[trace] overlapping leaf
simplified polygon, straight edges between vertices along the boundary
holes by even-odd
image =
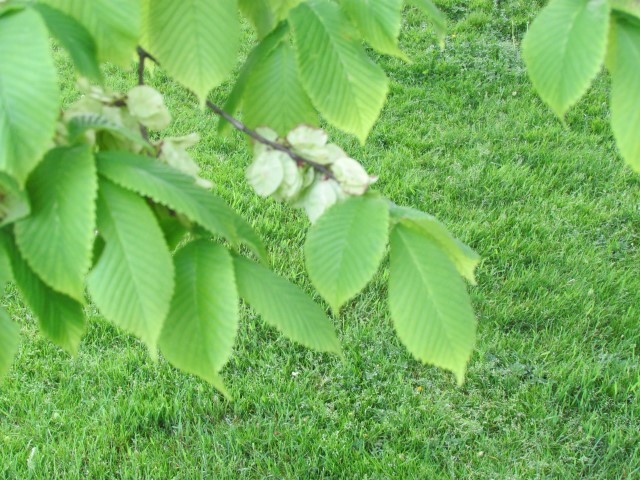
[[[148,41],[152,52],[171,76],[194,92],[203,104],[209,91],[220,84],[231,72],[236,63],[239,46],[240,26],[236,0],[191,0],[187,1],[157,0],[151,4],[148,16]]]
[[[234,259],[237,285],[240,296],[263,317],[265,321],[279,330],[289,338],[315,350],[340,353],[340,345],[331,321],[319,306],[310,299],[300,288],[283,278],[278,276],[270,270],[237,255]]]
[[[59,111],[58,92],[55,69],[50,54],[48,33],[43,21],[35,11],[27,9],[19,12],[0,17],[0,171],[6,172],[15,177],[19,184],[23,185],[28,175],[41,159],[53,136]]]
[[[217,196],[195,184],[193,178],[148,157],[133,154],[129,152],[119,152],[111,151],[98,154],[97,159],[99,172],[116,184],[151,198],[155,201],[183,214],[215,235],[221,235],[233,243],[242,242],[249,246],[259,258],[266,262],[267,254],[264,245],[252,228],[237,214]]]
[[[86,28],[74,18],[57,9],[43,3],[35,3],[33,7],[37,10],[44,20],[52,36],[69,52],[70,56],[74,63],[79,74],[95,82],[101,82],[101,74],[97,57],[97,47],[93,38]]]
[[[437,243],[443,252],[447,254],[460,274],[464,277],[472,284],[476,285],[475,270],[480,261],[480,256],[468,246],[457,239],[450,233],[444,225],[431,215],[412,208],[392,206],[391,211],[392,218],[411,228],[416,229],[424,235],[428,236]]]
[[[476,324],[470,301],[463,282],[448,256],[435,241],[412,228],[399,224],[392,229],[391,238],[389,300],[392,319],[400,339],[414,356],[423,361],[454,372],[459,383],[463,382],[466,365],[471,355],[475,341]]]
[[[16,324],[11,319],[5,310],[0,307],[0,380],[4,377],[9,370],[12,362],[18,350],[20,337],[19,336],[19,330]]]
[[[259,61],[251,73],[244,99],[243,116],[245,122],[249,127],[268,126],[283,136],[296,126],[302,124],[317,125],[318,121],[316,112],[301,84],[294,52],[291,46],[287,42],[282,42],[272,50],[270,54]]]
[[[115,124],[107,118],[102,115],[93,113],[85,113],[87,114],[74,115],[67,123],[69,142],[72,143],[80,142],[84,134],[88,131],[92,130],[97,132],[104,131],[109,132],[115,135],[128,140],[148,151],[152,150],[151,145],[142,136],[128,128]]]
[[[30,213],[30,203],[25,190],[20,189],[15,180],[10,176],[4,173],[0,172],[0,227],[14,222],[26,216]]]
[[[640,172],[640,21],[634,22],[620,18],[615,20],[615,24],[612,32],[607,63],[612,78],[611,97],[611,122],[617,145],[624,159],[636,171]]]
[[[101,312],[108,320],[141,338],[147,345],[153,356],[167,314],[174,289],[174,268],[172,258],[161,231],[150,208],[141,197],[105,180],[100,180],[98,200],[98,228],[106,243],[104,250],[95,266],[88,276],[87,285],[92,298]]]
[[[329,122],[347,132],[354,134],[364,141],[382,109],[388,89],[387,80],[382,69],[367,57],[357,37],[357,33],[336,4],[327,0],[310,0],[300,4],[290,12],[289,17],[293,30],[299,68],[303,85],[314,105]]]
[[[239,302],[235,279],[234,266],[231,255],[224,247],[205,240],[200,240],[191,243],[179,250],[174,257],[176,276],[176,286],[169,313],[160,337],[160,349],[164,356],[176,367],[199,376],[216,386],[221,382],[217,373],[230,357],[238,328],[238,306]]]
[[[634,16],[640,19],[640,0],[610,0],[610,2],[612,9]]]
[[[396,56],[404,59],[408,57],[398,48],[398,39],[402,22],[402,10],[403,0],[341,0],[344,9],[358,28],[364,40],[368,42],[374,49],[382,53]]]
[[[53,6],[73,17],[77,20],[91,33],[97,45],[99,61],[111,61],[123,67],[129,66],[140,35],[141,14],[139,1],[119,0],[44,0],[44,2]]]
[[[582,97],[599,71],[604,61],[609,29],[610,6],[608,0],[552,0],[534,20],[523,41],[523,54],[531,80],[543,100],[561,117]]]
[[[26,302],[31,308],[38,319],[41,332],[53,342],[71,354],[76,353],[85,330],[85,322],[83,310],[81,304],[69,297],[53,290],[38,277],[31,269],[26,262],[20,255],[15,245],[8,237],[4,237],[6,250],[10,256],[14,279]]]
[[[251,73],[262,60],[267,57],[272,50],[277,46],[289,30],[288,24],[284,22],[258,43],[250,53],[240,71],[232,90],[227,99],[222,110],[233,116],[239,107],[246,89]],[[218,132],[223,132],[230,124],[221,117],[218,128]]]
[[[15,227],[16,242],[22,254],[34,271],[48,284],[54,289],[79,301],[83,301],[84,283],[85,277],[90,267],[95,226],[95,201],[97,193],[97,174],[93,156],[88,146],[62,147],[51,150],[29,178],[27,185],[32,207],[31,215],[18,222]]]
[[[365,287],[377,270],[384,255],[388,239],[389,221],[389,210],[386,201],[378,198],[354,197],[335,205],[323,214],[310,229],[305,247],[305,255],[306,265],[311,281],[319,292],[330,304],[334,312],[338,312],[342,305]]]

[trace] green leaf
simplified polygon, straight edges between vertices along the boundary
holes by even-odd
[[[261,126],[268,126],[282,136],[299,124],[318,125],[317,114],[302,85],[300,80],[294,52],[291,46],[287,42],[282,42],[271,53],[255,65],[250,76],[243,102],[243,119],[250,128]]]
[[[239,6],[241,11],[254,26],[258,35],[258,39],[262,39],[274,29],[277,23],[276,13],[273,11],[270,0],[238,0]]]
[[[640,22],[632,22],[621,18],[615,20],[611,37],[607,62],[607,66],[611,74],[612,83],[611,92],[611,124],[616,142],[622,156],[625,160],[636,172],[640,172]]]
[[[640,0],[610,0],[611,8],[614,10],[625,13],[640,19]]]
[[[38,318],[40,330],[47,337],[56,344],[71,354],[76,354],[85,330],[85,320],[82,305],[66,295],[56,292],[43,282],[20,255],[14,242],[8,237],[4,236],[5,247],[10,256],[13,273],[16,284],[22,293],[26,302]]]
[[[170,301],[174,291],[174,268],[172,258],[154,215],[144,199],[105,180],[100,180],[98,200],[98,228],[106,243],[100,258],[88,277],[87,283],[90,294],[100,311],[108,320],[141,338],[148,345],[152,357],[169,309]]]
[[[365,41],[380,53],[391,55],[407,60],[409,58],[398,48],[398,38],[400,33],[402,21],[402,10],[403,0],[340,0],[346,13],[357,27]]]
[[[15,356],[17,354],[20,340],[19,329],[15,323],[11,319],[5,310],[0,307],[0,379],[2,379],[8,372]]]
[[[463,383],[466,366],[472,352],[475,341],[476,324],[469,297],[466,291],[464,283],[447,255],[436,242],[415,229],[399,224],[394,227],[391,234],[390,272],[389,297],[391,316],[400,339],[417,359],[454,372],[459,384]]]
[[[409,0],[409,3],[413,4],[424,12],[432,23],[439,40],[441,49],[443,48],[447,30],[447,20],[445,16],[435,4],[430,0]]]
[[[0,17],[0,171],[6,172],[15,178],[22,187],[28,175],[41,159],[53,137],[59,112],[58,90],[54,65],[50,54],[48,33],[40,16],[32,10],[25,10]]]
[[[239,300],[236,286],[233,260],[230,254],[224,247],[205,240],[199,240],[188,244],[177,252],[174,258],[176,277],[176,286],[169,313],[160,337],[160,348],[162,353],[174,366],[207,380],[215,386],[219,381],[217,374],[231,356],[238,327],[238,308]]]
[[[476,285],[476,280],[474,271],[480,261],[480,256],[468,246],[457,239],[450,233],[444,225],[431,215],[411,208],[394,206],[391,207],[391,215],[394,220],[418,231],[422,234],[429,237],[438,244],[442,251],[447,254],[449,258],[453,263],[460,274],[468,280],[471,284]]]
[[[98,168],[100,173],[118,185],[143,195],[184,215],[216,235],[221,235],[233,243],[243,242],[260,258],[266,262],[268,254],[261,240],[250,226],[237,214],[219,198],[212,193],[196,185],[193,178],[151,158],[126,152],[109,151],[97,154]]]
[[[149,15],[149,43],[152,52],[169,74],[196,94],[203,105],[210,90],[222,83],[231,72],[236,63],[240,40],[240,27],[236,0],[191,0],[187,1],[157,0],[152,3]]]
[[[10,224],[28,215],[31,211],[28,197],[25,190],[21,190],[14,179],[8,175],[0,172],[0,227]]]
[[[74,18],[66,14],[61,11],[43,3],[36,3],[32,6],[42,17],[45,22],[50,33],[68,52],[80,75],[98,83],[102,83],[102,77],[97,56],[97,47],[93,38],[86,28]]]
[[[38,167],[34,170],[27,183],[32,208],[31,215],[16,223],[15,228],[16,243],[31,268],[52,288],[82,302],[84,297],[84,279],[91,266],[92,248],[95,236],[95,202],[97,194],[97,174],[93,156],[87,145],[75,147],[61,147],[50,150]]]
[[[8,242],[7,244],[6,235],[4,232],[0,231],[0,297],[2,297],[4,293],[7,283],[13,280],[13,275],[10,257],[7,248]]]
[[[583,96],[600,70],[605,57],[609,27],[610,6],[607,0],[553,0],[541,12],[533,22],[523,41],[522,47],[524,59],[534,86],[544,101],[561,117]]]
[[[278,27],[255,46],[248,56],[241,69],[235,84],[224,105],[223,110],[232,116],[235,115],[244,95],[248,81],[252,72],[263,58],[264,58],[279,44],[282,39],[289,31],[289,27],[286,22],[282,22]],[[218,125],[218,132],[221,133],[225,131],[230,124],[225,120],[221,118]]]
[[[49,4],[74,18],[86,28],[95,40],[98,52],[98,58],[101,62],[108,61],[113,62],[125,68],[129,67],[140,35],[141,12],[140,1],[122,0],[40,0]]]
[[[339,312],[341,306],[364,288],[376,272],[384,256],[388,239],[389,221],[389,211],[387,202],[378,198],[352,197],[347,200],[336,204],[327,210],[310,229],[305,246],[305,255],[306,265],[311,281],[319,292],[328,302],[335,313]]]
[[[241,297],[262,316],[265,321],[279,330],[289,338],[315,350],[340,353],[340,346],[332,323],[321,308],[306,295],[303,290],[264,267],[254,263],[242,257],[236,256],[234,258],[237,286]]]
[[[111,133],[124,139],[132,141],[133,143],[142,147],[149,152],[153,152],[153,147],[142,136],[128,128],[117,125],[102,115],[93,113],[74,115],[67,124],[69,143],[78,143],[82,141],[82,137],[87,131],[92,130],[99,132],[103,131]]]
[[[300,4],[290,12],[289,19],[293,28],[293,35],[302,82],[314,105],[330,123],[345,131],[356,135],[363,143],[377,118],[384,104],[388,88],[388,82],[381,68],[369,59],[364,51],[355,31],[336,4],[327,0],[310,0]]]

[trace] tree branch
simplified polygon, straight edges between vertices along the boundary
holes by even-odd
[[[249,128],[240,121],[223,110],[218,106],[209,100],[206,100],[206,106],[217,115],[229,122],[233,127],[247,135],[251,138],[258,142],[268,146],[287,155],[300,166],[306,164],[322,174],[327,178],[335,180],[335,176],[330,169],[323,165],[303,157],[284,145],[270,140],[261,135],[256,131]],[[158,60],[151,54],[138,45],[137,50],[140,60],[138,72],[139,78],[139,82],[143,82],[142,75],[144,72],[144,60],[149,59],[157,65],[159,65]]]
[[[137,47],[137,52],[139,57],[138,70],[138,85],[144,85],[145,58],[151,58],[146,51],[140,47]],[[149,137],[148,129],[144,125],[140,124],[140,132],[143,138],[148,141]]]

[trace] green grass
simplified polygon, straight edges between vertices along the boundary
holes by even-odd
[[[223,373],[235,401],[227,403],[210,385],[175,370],[162,360],[153,364],[142,345],[90,312],[91,326],[76,359],[68,357],[38,335],[32,316],[12,292],[2,301],[22,328],[24,342],[11,372],[0,388],[0,478],[355,478],[360,479],[493,478],[639,478],[640,470],[639,266],[640,183],[617,155],[608,123],[608,79],[602,74],[584,100],[570,112],[564,127],[534,94],[519,54],[519,41],[538,8],[535,1],[467,1],[440,1],[452,22],[446,50],[434,46],[435,36],[415,11],[409,11],[401,43],[415,62],[380,59],[392,80],[391,95],[366,147],[335,131],[333,137],[380,178],[376,188],[396,202],[433,213],[483,256],[476,287],[470,288],[479,323],[479,337],[464,386],[458,389],[451,375],[415,362],[394,336],[386,303],[387,266],[335,321],[344,347],[344,359],[316,353],[292,344],[245,309],[235,354]],[[202,140],[194,152],[219,193],[252,223],[267,242],[278,271],[307,287],[301,252],[308,224],[301,213],[255,196],[242,177],[249,158],[240,135],[216,136],[216,119],[199,111],[194,99],[159,73],[149,82],[164,92],[176,119],[170,134],[200,133]],[[110,70],[110,86],[124,91],[135,83],[135,75]],[[67,64],[61,58],[66,102],[74,96]],[[228,91],[228,85],[213,94],[221,102]]]

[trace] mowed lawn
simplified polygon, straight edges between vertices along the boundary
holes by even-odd
[[[380,58],[391,80],[391,93],[381,117],[365,146],[335,131],[332,137],[381,178],[375,187],[395,202],[433,213],[483,256],[476,286],[470,288],[480,332],[464,386],[457,387],[452,375],[414,361],[395,336],[387,309],[387,263],[369,287],[334,320],[344,347],[344,358],[315,353],[289,342],[245,307],[234,357],[222,372],[235,401],[227,402],[208,384],[173,369],[166,361],[152,362],[141,343],[103,321],[89,305],[90,328],[77,357],[71,358],[38,335],[36,321],[12,289],[2,302],[22,328],[24,341],[13,368],[0,387],[0,479],[200,478],[245,479],[279,478],[414,479],[640,478],[640,254],[640,176],[632,174],[617,154],[609,126],[608,93],[611,84],[604,73],[562,125],[534,94],[519,52],[520,40],[542,2],[477,0],[467,2],[450,0],[439,2],[452,22],[444,52],[437,47],[432,29],[416,11],[408,9],[401,43],[414,62]],[[308,224],[302,213],[256,196],[243,179],[249,159],[245,140],[235,132],[224,138],[216,134],[217,119],[199,110],[193,97],[158,72],[148,81],[165,93],[175,119],[170,135],[198,132],[203,140],[194,150],[206,176],[216,183],[216,191],[253,223],[265,240],[279,272],[308,288],[301,251]],[[66,103],[77,97],[66,58],[58,53]],[[135,74],[109,69],[108,84],[122,91],[135,84]],[[230,87],[226,84],[211,97],[222,103]]]

